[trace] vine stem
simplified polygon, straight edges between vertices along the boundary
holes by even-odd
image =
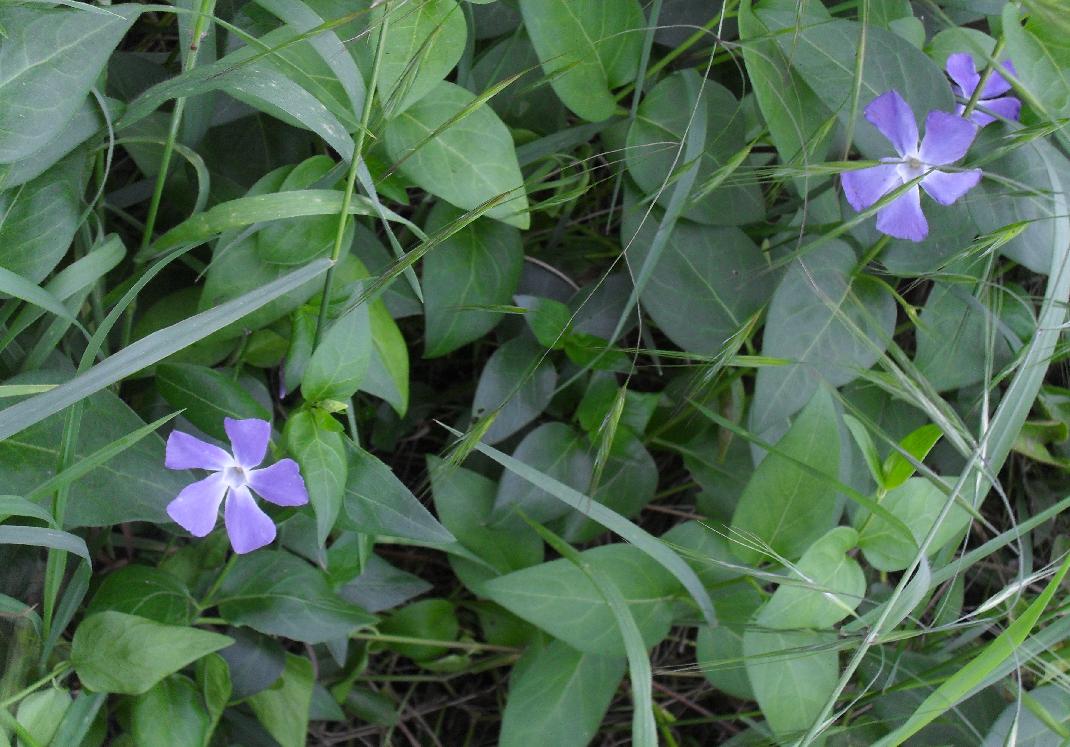
[[[328,309],[336,267],[342,253],[345,231],[349,218],[349,213],[371,114],[379,74],[384,52],[384,41],[389,23],[390,2],[387,0],[384,8],[383,19],[379,29],[373,68],[363,103],[359,128],[356,135],[353,154],[349,165],[338,223],[330,258],[332,263],[325,275],[323,292],[313,339],[313,351],[318,346],[326,323]]]

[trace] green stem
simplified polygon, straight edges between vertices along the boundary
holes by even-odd
[[[197,604],[198,611],[202,611],[214,606],[213,598],[221,587],[225,579],[229,575],[238,557],[236,553],[231,555],[201,602]]]
[[[982,73],[976,86],[962,114],[962,118],[969,118],[977,105],[980,99],[981,94],[987,82],[995,70],[996,65],[996,61],[1001,53],[1005,44],[1005,38],[1001,35],[997,41],[991,55],[991,59]]]
[[[0,702],[0,710],[6,709],[55,679],[62,676],[74,668],[70,662],[65,661],[59,663],[51,672],[18,692]]]
[[[383,19],[380,26],[371,78],[365,94],[359,128],[356,135],[353,154],[349,166],[335,238],[331,253],[331,264],[325,276],[323,293],[313,339],[313,351],[317,347],[325,327],[336,266],[342,254],[345,230],[349,219],[349,213],[369,122],[384,51],[384,41],[389,23],[389,0],[384,7]]]
[[[147,256],[147,248],[151,245],[168,173],[184,112],[186,97],[178,97],[175,101],[160,163],[148,209],[140,246],[139,256]],[[185,58],[182,68],[182,74],[190,72],[196,65],[199,54],[200,41],[205,32],[208,21],[214,13],[215,0],[201,0],[198,13],[193,27],[189,54]],[[122,348],[129,342],[136,305],[136,300],[130,304],[122,327]]]

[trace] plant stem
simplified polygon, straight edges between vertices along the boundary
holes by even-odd
[[[349,165],[336,234],[330,257],[332,262],[326,273],[319,312],[313,338],[313,351],[318,346],[326,321],[336,267],[342,253],[345,231],[349,218],[349,213],[371,113],[379,71],[382,63],[385,37],[389,23],[389,0],[384,9],[383,18],[379,31],[373,67],[369,84],[365,93],[359,128],[356,135],[353,154]]]
[[[982,73],[974,90],[961,116],[968,119],[979,102],[982,92],[987,82],[995,71],[996,61],[1001,53],[1005,44],[1005,37],[1001,35],[997,41],[995,46],[992,52],[990,61]]]

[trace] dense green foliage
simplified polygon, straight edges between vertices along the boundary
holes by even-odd
[[[0,560],[0,747],[442,744],[447,745],[1065,745],[1070,738],[1066,533],[1070,483],[1070,394],[1063,337],[1070,294],[1070,14],[1064,0],[188,0],[154,4],[0,0]],[[219,492],[198,519],[181,508],[215,485]]]

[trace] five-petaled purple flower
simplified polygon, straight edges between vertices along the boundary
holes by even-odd
[[[865,117],[894,145],[898,158],[882,158],[879,166],[843,173],[842,182],[848,202],[857,211],[864,211],[890,192],[921,176],[920,186],[935,200],[944,206],[952,204],[978,183],[982,174],[981,170],[945,171],[934,168],[949,165],[963,158],[977,134],[978,127],[970,121],[946,112],[932,111],[926,117],[925,135],[919,146],[916,120],[910,107],[897,91],[891,90],[877,97],[865,109]],[[892,237],[919,242],[928,235],[928,224],[921,209],[919,188],[916,184],[877,211],[876,229]]]
[[[1020,100],[1012,96],[1004,96],[1011,88],[1010,83],[998,71],[993,71],[984,86],[976,103],[977,107],[971,112],[969,119],[982,127],[996,120],[997,116],[1010,120],[1018,120],[1021,108]],[[970,101],[980,81],[980,75],[976,69],[973,57],[969,53],[961,52],[952,54],[947,58],[946,71],[954,83],[953,88],[956,95],[965,101]],[[1012,76],[1016,75],[1015,68],[1009,60],[1002,65]],[[955,113],[961,116],[965,110],[965,103],[960,101]]]
[[[308,503],[308,494],[297,464],[293,459],[284,459],[264,469],[255,469],[265,458],[272,428],[267,421],[256,419],[237,420],[224,418],[224,428],[232,446],[233,456],[221,448],[179,431],[173,431],[167,440],[165,466],[171,469],[201,469],[213,471],[211,475],[184,488],[167,507],[167,512],[172,519],[196,537],[207,536],[215,526],[220,505],[226,497],[224,512],[225,525],[234,551],[240,554],[255,550],[272,542],[277,534],[274,522],[258,507],[249,488],[266,500],[281,506],[299,506]]]

